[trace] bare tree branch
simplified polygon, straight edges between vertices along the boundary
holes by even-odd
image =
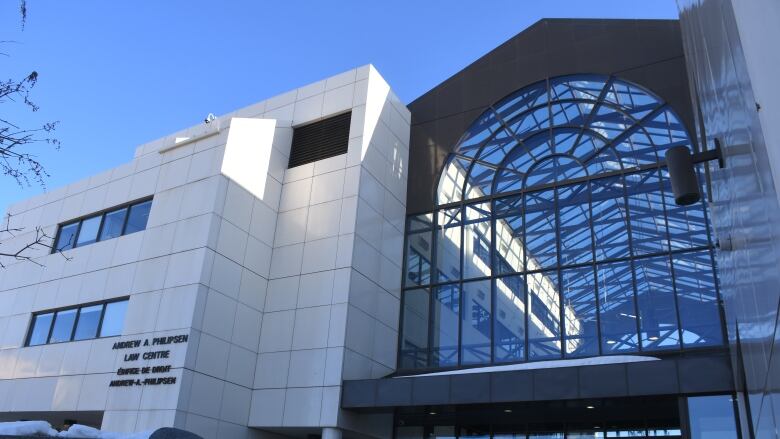
[[[7,257],[19,261],[27,261],[42,267],[44,266],[34,258],[41,256],[34,253],[34,252],[41,249],[46,249],[50,252],[55,251],[67,260],[72,259],[61,252],[62,250],[69,247],[73,243],[65,243],[59,248],[55,249],[54,238],[50,236],[39,226],[35,228],[35,238],[14,252],[4,252],[0,251],[0,257]],[[11,227],[10,224],[11,215],[7,213],[5,225],[0,231],[0,237],[8,236],[13,237],[17,234],[24,231],[24,227]],[[5,268],[4,262],[0,258],[0,268]]]
[[[13,107],[25,107],[34,113],[40,109],[30,98],[31,91],[37,83],[38,74],[35,70],[20,80],[12,79],[0,80],[0,104],[3,110],[0,114],[0,172],[14,179],[19,186],[30,186],[32,181],[45,188],[45,178],[49,176],[41,162],[27,147],[38,144],[48,144],[58,150],[60,143],[52,134],[57,126],[57,122],[48,122],[39,127],[23,127],[9,120],[7,114],[13,114]],[[42,265],[35,259],[41,255],[41,249],[54,250],[54,239],[46,234],[40,226],[36,226],[34,239],[15,250],[7,251],[0,251],[0,258],[7,258],[18,261],[29,261],[40,266]],[[13,237],[24,231],[24,227],[10,227],[11,214],[6,215],[5,229],[0,229],[0,246],[4,238]],[[19,0],[22,31],[27,21],[27,0]],[[0,41],[0,45],[10,43],[12,41]],[[0,259],[0,268],[4,268],[3,260]],[[7,53],[0,54],[9,57]]]

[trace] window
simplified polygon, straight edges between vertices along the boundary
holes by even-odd
[[[488,108],[467,129],[444,164],[438,184],[436,210],[408,217],[401,323],[427,309],[428,345],[418,344],[412,362],[400,355],[399,369],[441,369],[461,366],[678,350],[725,344],[707,208],[704,202],[684,207],[674,205],[667,169],[662,160],[666,148],[692,143],[673,109],[649,91],[617,78],[595,75],[556,77],[521,89]],[[422,308],[420,291],[429,291],[427,308]],[[415,307],[407,306],[405,300],[415,297]]]
[[[144,230],[147,223],[152,201],[149,199],[118,208],[114,208],[102,213],[95,214],[60,226],[52,252],[62,251],[82,246],[128,234]]]
[[[27,346],[31,346],[120,335],[124,324],[124,319],[128,303],[128,298],[108,302],[67,308],[33,314],[32,322],[27,339]]]
[[[288,166],[290,168],[347,153],[351,118],[351,111],[298,127],[294,128],[290,156]]]

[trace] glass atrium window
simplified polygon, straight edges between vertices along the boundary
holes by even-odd
[[[132,233],[145,229],[150,211],[152,200],[145,200],[128,206],[102,213],[91,215],[81,220],[60,226],[55,245],[51,252],[63,251]]]
[[[124,324],[124,319],[129,301],[128,298],[84,306],[77,306],[49,312],[34,314],[27,341],[27,346],[32,346],[52,343],[56,343],[120,335]]]
[[[675,350],[724,345],[708,213],[704,201],[685,207],[675,205],[663,156],[668,147],[683,145],[694,148],[683,125],[670,106],[649,91],[618,78],[594,75],[556,77],[521,89],[488,108],[467,129],[443,165],[437,189],[437,210],[408,217],[405,254],[400,369],[441,369],[461,366]]]

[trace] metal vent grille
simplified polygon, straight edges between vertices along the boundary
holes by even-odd
[[[303,126],[294,129],[288,168],[291,168],[338,155],[347,153],[351,116],[351,112],[342,114]]]

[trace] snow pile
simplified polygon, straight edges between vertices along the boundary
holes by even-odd
[[[149,439],[153,431],[134,433],[123,433],[105,432],[88,426],[77,424],[72,425],[67,431],[56,432],[47,421],[20,421],[18,422],[0,422],[0,435],[17,436],[33,436],[86,439]]]
[[[21,436],[27,435],[28,436],[55,436],[59,433],[52,428],[48,422],[44,421],[19,421],[15,422],[4,422],[0,423],[0,435]]]

